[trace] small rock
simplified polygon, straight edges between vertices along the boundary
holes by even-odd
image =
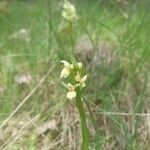
[[[30,36],[31,32],[29,29],[21,28],[21,29],[15,32],[8,37],[11,39],[18,39],[23,40],[27,42],[31,41],[30,40]]]
[[[32,79],[30,75],[22,75],[18,77],[15,78],[17,79],[15,79],[17,83],[21,85],[26,84],[26,85],[30,84]]]
[[[88,36],[85,35],[81,37],[77,40],[75,47],[75,52],[78,57],[82,60],[85,61],[85,62],[90,64],[90,63],[107,62],[105,63],[109,64],[114,60],[115,54],[114,52],[115,46],[111,41],[105,41],[103,40],[98,42],[97,46],[95,49],[91,41]]]

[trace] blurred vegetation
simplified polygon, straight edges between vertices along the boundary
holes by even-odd
[[[63,1],[59,0],[16,0],[10,1],[0,1],[0,97],[0,122],[1,124],[22,101],[27,94],[32,91],[41,79],[54,64],[55,66],[52,72],[28,100],[0,131],[0,149],[6,148],[7,149],[37,149],[74,150],[78,149],[81,141],[78,112],[74,108],[72,102],[67,101],[64,93],[59,85],[59,72],[60,68],[59,61],[62,59],[68,60],[68,50],[71,44],[73,45],[73,53],[84,64],[89,75],[88,85],[86,91],[86,97],[96,121],[97,127],[97,131],[94,130],[90,115],[87,110],[88,119],[91,135],[90,150],[111,150],[115,149],[132,150],[148,150],[150,137],[150,121],[149,117],[142,116],[142,113],[150,113],[150,42],[149,38],[150,32],[149,26],[150,22],[150,0],[76,0],[72,1],[76,7],[79,18],[73,25],[73,31],[70,31],[70,27],[66,24],[61,15]],[[41,116],[21,131],[21,135],[16,134],[18,130],[36,115]],[[31,81],[28,83],[21,83],[17,82],[20,76],[31,76]],[[25,40],[22,36],[18,36],[20,29],[25,29],[30,40]],[[53,120],[56,122],[55,127],[58,129],[44,125]],[[130,115],[114,115],[106,112],[129,113]],[[73,39],[70,42],[70,33]],[[41,131],[39,136],[37,129]],[[46,126],[48,129],[43,128]],[[5,144],[8,139],[9,141]]]

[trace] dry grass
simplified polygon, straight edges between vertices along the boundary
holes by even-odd
[[[16,1],[9,3],[10,12],[5,13],[1,13],[1,2],[0,5],[0,31],[1,35],[0,40],[1,59],[0,72],[0,149],[17,150],[35,149],[40,150],[79,150],[82,142],[81,136],[80,121],[78,111],[75,106],[74,101],[67,101],[64,90],[61,89],[59,85],[60,81],[59,76],[60,69],[59,62],[60,59],[68,59],[67,51],[70,47],[68,31],[60,15],[62,2],[52,1],[51,6],[55,6],[50,11],[51,15],[49,19],[48,8],[47,2],[41,0],[28,2]],[[84,63],[87,72],[89,76],[88,86],[85,92],[87,101],[91,111],[84,105],[86,111],[88,126],[90,130],[90,150],[119,150],[148,150],[150,138],[150,100],[149,55],[149,25],[147,19],[149,15],[143,3],[141,6],[139,2],[133,2],[129,5],[130,2],[125,0],[116,4],[114,2],[102,1],[101,9],[99,9],[98,1],[91,1],[86,3],[83,1],[76,3],[77,11],[81,16],[78,21],[74,26],[74,42],[75,46],[73,51],[79,60]],[[22,28],[30,29],[30,41],[25,41],[22,39],[11,39],[10,35],[17,32]],[[24,77],[22,82],[17,82],[16,78],[22,75],[30,75],[32,81],[24,84]],[[91,115],[92,113],[96,121],[96,130]],[[99,145],[99,149],[95,146],[98,140],[100,141]],[[48,19],[52,20],[52,25],[49,26]]]

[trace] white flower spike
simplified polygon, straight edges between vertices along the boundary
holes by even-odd
[[[66,0],[65,1],[63,6],[63,10],[62,15],[66,20],[71,21],[72,21],[77,18],[76,11],[76,10],[73,4],[72,4]]]
[[[68,63],[67,61],[64,60],[60,61],[60,62],[64,64],[64,67],[61,72],[60,77],[61,78],[67,78],[69,75],[72,68],[73,70],[73,65]]]
[[[76,98],[76,96],[77,94],[75,89],[78,87],[84,88],[86,85],[87,75],[82,76],[82,70],[83,68],[82,63],[78,62],[77,63],[77,67],[75,64],[75,66],[64,60],[63,60],[59,62],[63,63],[64,66],[61,72],[61,73],[60,77],[63,78],[67,78],[70,74],[71,72],[71,74],[73,77],[74,78],[69,78],[69,83],[67,84],[64,82],[62,82],[63,86],[68,89],[68,91],[66,95],[67,98],[71,100],[75,98]]]
[[[68,88],[69,92],[67,94],[67,98],[71,100],[75,98],[76,97],[76,93],[75,88],[72,84],[68,83]]]

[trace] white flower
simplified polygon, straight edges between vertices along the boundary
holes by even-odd
[[[64,64],[64,67],[61,72],[60,78],[67,78],[69,75],[72,68],[73,70],[73,65],[68,63],[67,61],[63,60],[61,61],[60,62]]]
[[[74,8],[74,5],[73,5],[69,2],[67,0],[64,2],[62,16],[66,19],[70,21],[72,21],[77,18],[75,6]]]
[[[75,79],[78,83],[79,81],[79,85],[80,83],[81,87],[85,87],[86,86],[85,82],[87,79],[87,75],[86,75],[81,78],[80,73],[78,71],[75,77]]]
[[[67,78],[68,77],[70,73],[69,69],[65,67],[65,68],[62,69],[61,73],[60,78]]]
[[[76,97],[75,85],[74,87],[72,84],[68,83],[68,89],[69,91],[66,96],[67,96],[67,98],[71,100]]]
[[[71,91],[67,93],[67,98],[71,100],[76,97],[76,92],[75,91]]]

